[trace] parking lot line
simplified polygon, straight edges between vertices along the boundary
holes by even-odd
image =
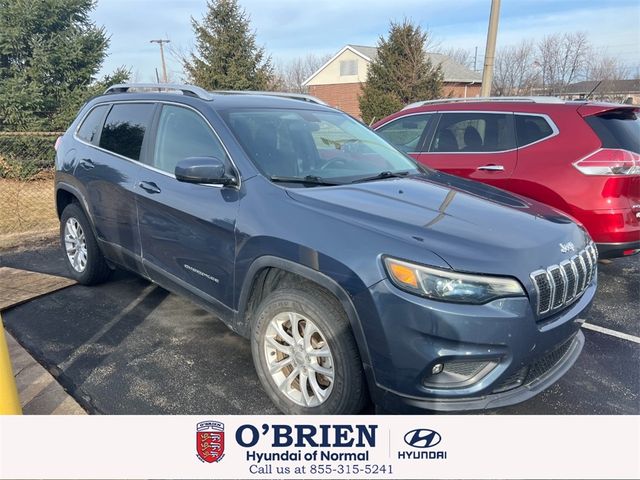
[[[640,344],[640,337],[613,330],[603,327],[587,323],[583,323],[582,327],[587,329],[601,333],[619,338]]]
[[[80,356],[93,346],[95,342],[105,334],[124,317],[135,308],[156,288],[156,284],[151,284],[144,289],[138,296],[117,315],[113,319],[107,323],[97,332],[81,346],[66,360],[60,364],[60,369],[64,371],[68,367]]]

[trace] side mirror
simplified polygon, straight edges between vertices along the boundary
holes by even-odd
[[[178,181],[190,183],[205,184],[215,184],[230,185],[236,183],[236,179],[227,175],[225,162],[215,157],[189,157],[178,162],[175,168],[175,176]]]

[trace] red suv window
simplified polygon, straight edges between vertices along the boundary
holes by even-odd
[[[515,136],[513,132],[512,113],[464,112],[462,113],[443,113],[438,125],[429,149],[430,152],[497,152],[515,149]]]
[[[516,135],[517,135],[518,146],[521,147],[537,142],[554,134],[554,130],[549,124],[545,117],[538,115],[516,114],[515,117]]]
[[[623,110],[615,110],[599,115],[587,117],[586,121],[596,133],[601,140],[603,148],[623,149],[631,151],[636,153],[640,153],[640,119],[635,111],[628,109]]]

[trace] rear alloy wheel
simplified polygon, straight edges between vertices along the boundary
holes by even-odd
[[[64,208],[60,220],[60,239],[70,276],[82,284],[89,285],[100,283],[106,280],[111,272],[93,234],[90,223],[81,207],[75,203],[71,203]]]
[[[88,255],[87,254],[86,237],[82,227],[76,218],[71,217],[65,222],[64,229],[64,246],[69,263],[74,270],[82,275],[86,267]]]
[[[367,398],[366,387],[359,353],[346,315],[336,300],[324,291],[312,287],[279,289],[269,294],[258,307],[252,329],[252,354],[258,375],[267,393],[281,411],[288,414],[356,414],[363,408]]]

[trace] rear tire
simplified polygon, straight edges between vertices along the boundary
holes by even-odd
[[[60,221],[60,240],[65,260],[71,277],[83,285],[94,285],[105,281],[109,276],[111,271],[97,243],[90,223],[81,207],[75,203],[71,203],[64,208]]]
[[[285,414],[355,414],[361,411],[367,400],[366,384],[360,356],[347,318],[339,303],[329,294],[310,285],[293,288],[283,288],[270,293],[258,307],[252,326],[251,346],[254,364],[263,387],[276,406]]]

